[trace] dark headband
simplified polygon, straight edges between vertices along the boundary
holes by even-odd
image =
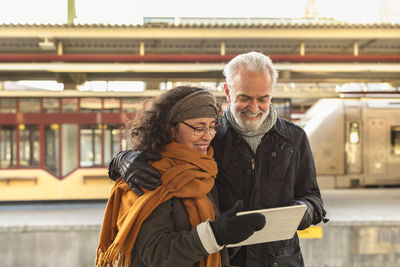
[[[167,118],[170,123],[175,123],[183,121],[188,119],[201,118],[217,118],[218,114],[218,109],[216,103],[215,97],[211,93],[206,90],[201,90],[190,94],[181,99],[175,103],[169,111]]]

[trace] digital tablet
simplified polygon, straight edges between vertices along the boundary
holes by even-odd
[[[227,245],[227,247],[232,247],[256,244],[259,243],[269,242],[289,239],[293,237],[302,219],[307,208],[307,205],[294,205],[296,206],[291,206],[267,209],[255,210],[250,211],[240,212],[236,214],[238,216],[253,213],[260,213],[264,215],[266,220],[266,223],[263,229],[257,231],[247,239],[241,242]]]

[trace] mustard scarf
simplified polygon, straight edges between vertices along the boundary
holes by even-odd
[[[99,245],[97,250],[96,265],[103,267],[112,267],[117,260],[117,266],[121,266],[125,261],[125,267],[129,267],[131,260],[131,253],[140,229],[141,225],[154,210],[161,204],[174,197],[182,198],[190,223],[194,227],[207,219],[214,220],[215,212],[212,204],[206,194],[212,189],[217,172],[217,165],[213,158],[213,148],[209,147],[207,156],[179,143],[172,143],[165,146],[161,152],[162,160],[152,163],[162,174],[162,184],[153,191],[144,190],[145,194],[139,198],[121,178],[116,181],[111,191],[111,195],[107,204],[100,234]],[[199,264],[200,267],[221,267],[220,253],[217,252],[202,259]]]

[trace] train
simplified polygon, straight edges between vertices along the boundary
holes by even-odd
[[[306,112],[298,123],[303,127],[308,136],[316,165],[317,179],[321,188],[387,187],[400,186],[400,102],[399,95],[369,94],[344,94],[341,98],[320,99]]]
[[[113,182],[108,178],[107,167],[113,156],[119,151],[127,148],[122,128],[126,120],[134,120],[138,113],[145,108],[160,91],[152,90],[137,93],[129,92],[80,92],[72,90],[60,91],[2,91],[0,97],[0,202],[19,201],[87,200],[104,199],[108,197]],[[322,99],[316,102],[302,117],[297,123],[303,127],[309,137],[316,165],[318,182],[322,188],[346,188],[366,186],[377,186],[400,185],[400,115],[400,98],[367,98],[355,97]],[[273,103],[281,117],[290,118],[290,99],[278,99],[273,99]],[[227,105],[223,92],[215,92],[223,108]]]

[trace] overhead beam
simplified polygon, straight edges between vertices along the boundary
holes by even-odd
[[[142,92],[102,92],[80,91],[73,90],[55,91],[28,90],[21,91],[17,90],[2,90],[0,94],[3,97],[16,97],[20,96],[29,97],[91,97],[95,96],[100,97],[111,97],[115,96],[122,97],[120,96],[132,97],[137,96],[139,97],[148,96],[150,97],[159,95],[162,92],[159,90],[146,90]],[[277,90],[274,94],[274,98],[290,98],[307,99],[311,97],[303,92],[305,91],[296,88],[289,91]],[[333,91],[327,91],[315,90],[313,94],[312,98],[333,97],[338,97],[340,93]],[[224,96],[224,91],[214,91],[213,93],[218,96]]]
[[[171,73],[165,72],[161,73],[155,72],[150,73],[142,72],[129,72],[117,73],[113,72],[91,73],[85,73],[87,81],[102,81],[106,80],[111,81],[142,81],[150,79],[161,79],[170,81],[189,82],[219,82],[224,80],[224,78],[221,71],[215,71],[211,72],[187,72],[183,73],[175,72]],[[370,82],[374,83],[387,82],[391,83],[395,87],[399,86],[395,84],[400,84],[400,77],[399,73],[378,72],[373,72],[365,73],[361,72],[349,73],[330,73],[328,76],[327,73],[310,73],[292,72],[290,78],[282,76],[279,77],[279,82],[298,83],[322,83],[335,83],[337,84],[353,82],[366,83]],[[0,72],[0,81],[37,80],[49,80],[53,81],[57,79],[57,73],[51,72],[39,72],[35,71],[27,72]]]
[[[303,56],[305,55],[305,43],[303,40],[300,44],[300,55]]]
[[[139,55],[141,56],[145,55],[145,44],[142,40],[140,43],[139,51]]]
[[[92,38],[104,39],[105,35],[109,39],[127,39],[127,37],[134,39],[219,39],[293,39],[341,39],[360,40],[364,39],[368,40],[373,39],[400,39],[399,31],[399,27],[356,27],[352,28],[338,27],[289,28],[281,27],[268,28],[260,27],[258,28],[246,27],[241,28],[225,27],[159,27],[155,28],[143,26],[123,26],[119,27],[108,25],[74,25],[70,26],[60,25],[0,25],[0,38],[54,38],[58,39],[67,38]]]
[[[359,46],[358,42],[354,42],[353,47],[353,54],[354,56],[358,56],[359,54]]]
[[[145,54],[145,50],[144,43],[138,54],[69,54],[41,53],[31,54],[16,53],[10,54],[4,53],[0,53],[0,62],[36,62],[74,62],[87,63],[94,62],[131,63],[135,63],[139,62],[148,63],[159,63],[159,64],[176,62],[193,63],[199,63],[226,62],[234,58],[237,54],[228,54],[223,55],[217,54]],[[267,54],[275,62],[323,62],[327,64],[338,62],[344,62],[348,63],[357,62],[372,62],[387,63],[392,62],[396,63],[400,62],[400,54],[368,55],[332,54],[309,54],[305,55],[291,54]]]
[[[0,71],[38,71],[61,72],[113,72],[115,73],[122,72],[195,72],[222,71],[225,65],[224,63],[203,63],[199,64],[187,63],[65,63],[61,62],[51,63],[33,63],[0,63]],[[285,70],[299,72],[386,72],[391,72],[400,73],[400,63],[331,63],[327,64],[321,63],[275,63],[275,67],[280,71]]]
[[[222,43],[221,41],[220,54],[221,56],[225,56],[226,54],[226,45],[224,41]]]

